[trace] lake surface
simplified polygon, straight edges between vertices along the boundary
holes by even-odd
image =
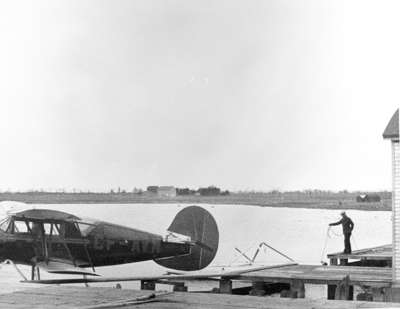
[[[217,221],[220,235],[220,242],[217,255],[210,268],[222,265],[228,265],[246,262],[235,251],[235,247],[247,252],[251,256],[259,242],[265,242],[292,258],[297,262],[305,264],[320,264],[321,254],[326,261],[326,253],[343,251],[343,238],[341,234],[341,226],[334,227],[328,239],[325,253],[323,251],[326,240],[328,223],[340,220],[340,210],[285,208],[276,208],[241,205],[203,205],[211,213]],[[164,204],[76,204],[64,205],[33,205],[37,208],[45,208],[59,210],[71,213],[78,216],[94,218],[163,235],[178,211],[189,205]],[[355,224],[352,241],[353,250],[391,243],[391,212],[383,211],[370,211],[348,210],[348,214],[353,220]],[[152,261],[138,263],[96,268],[97,273],[106,276],[133,276],[165,273],[165,269]],[[11,266],[3,266],[0,270],[0,287],[6,288],[7,284],[21,279]],[[286,263],[286,259],[268,249],[262,251],[257,260],[260,263],[267,264]],[[122,282],[123,288],[138,288],[139,282]],[[195,290],[206,288],[201,284],[195,283],[189,285],[189,289]],[[59,277],[42,272],[42,278],[50,278]],[[20,267],[28,275],[30,271],[29,267]],[[114,286],[116,283],[104,283],[103,286]],[[325,287],[314,287],[318,289]]]

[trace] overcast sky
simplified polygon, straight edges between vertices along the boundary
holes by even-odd
[[[289,190],[310,188],[364,190],[391,189],[391,161],[390,142],[382,140],[382,132],[400,102],[400,61],[399,20],[400,1],[244,1],[164,1],[81,1],[9,1],[0,1],[0,189],[18,190],[48,188],[108,190],[119,186],[126,189],[154,184],[197,187],[214,184],[232,190]]]

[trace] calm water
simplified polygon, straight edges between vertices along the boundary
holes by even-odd
[[[328,223],[336,221],[340,218],[340,210],[302,209],[276,208],[234,205],[201,205],[210,211],[217,221],[220,234],[220,243],[217,255],[211,267],[244,262],[235,252],[234,248],[237,247],[243,251],[248,250],[249,256],[257,244],[264,241],[300,263],[319,264],[326,239]],[[45,208],[61,210],[85,217],[89,217],[107,221],[164,235],[167,228],[177,212],[187,205],[165,204],[96,204],[74,205],[35,205],[36,208]],[[391,243],[391,213],[382,211],[374,212],[352,210],[347,213],[355,222],[354,236],[352,240],[353,249],[357,249]],[[119,276],[161,274],[166,270],[151,261],[110,267],[103,267],[96,270],[99,274],[106,276]],[[9,283],[19,281],[19,277],[11,266],[3,266],[0,272],[0,288],[7,292],[11,287]],[[343,239],[341,235],[341,226],[334,228],[330,238],[328,238],[326,252],[334,252],[343,250]],[[259,257],[257,262],[266,264],[283,263],[287,260],[267,249]],[[138,288],[138,282],[122,282],[123,288]],[[191,284],[189,289],[200,289],[205,287],[198,284]],[[56,276],[42,272],[42,278],[52,278]],[[26,267],[20,268],[28,275],[30,270]],[[107,283],[102,286],[112,286],[116,283]],[[319,289],[324,287],[314,287]]]

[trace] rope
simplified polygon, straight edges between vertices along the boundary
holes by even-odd
[[[338,237],[342,237],[342,234],[337,233],[331,229],[331,226],[328,226],[326,235],[325,240],[324,246],[321,255],[321,263],[324,263],[323,259],[324,259],[325,252],[327,247],[328,239],[332,238],[332,236]],[[354,247],[357,251],[358,247],[354,234],[352,232],[351,237],[354,244]]]
[[[163,296],[167,296],[173,294],[172,292],[162,292],[164,293],[159,293],[157,294],[153,293],[149,295],[145,295],[141,296],[131,299],[117,300],[109,302],[100,303],[100,304],[91,305],[83,307],[81,308],[88,309],[94,309],[113,308],[117,308],[121,307],[132,306],[149,303],[152,302],[157,302],[161,300],[159,298]]]
[[[339,233],[336,233],[333,229],[332,230],[330,225],[328,229],[329,237],[330,238],[332,238],[332,235],[337,237],[341,237],[343,235]]]
[[[324,257],[325,253],[327,247],[328,239],[331,238],[329,233],[331,229],[331,226],[328,226],[325,239],[324,246],[321,254],[321,258],[320,260],[323,265],[324,261]]]

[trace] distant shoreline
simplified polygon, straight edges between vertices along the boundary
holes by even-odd
[[[36,192],[20,192],[16,193],[4,192],[0,194],[0,201],[10,201],[8,200],[23,202],[30,204],[148,204],[173,204],[175,203],[194,204],[198,203],[220,205],[234,204],[264,207],[278,207],[297,208],[320,209],[350,209],[372,211],[391,211],[391,197],[389,192],[380,192],[381,202],[356,202],[357,193],[314,193],[293,192],[273,194],[269,193],[235,193],[225,196],[202,196],[194,195],[188,196],[164,197],[160,197],[154,194],[116,193],[70,193]]]

